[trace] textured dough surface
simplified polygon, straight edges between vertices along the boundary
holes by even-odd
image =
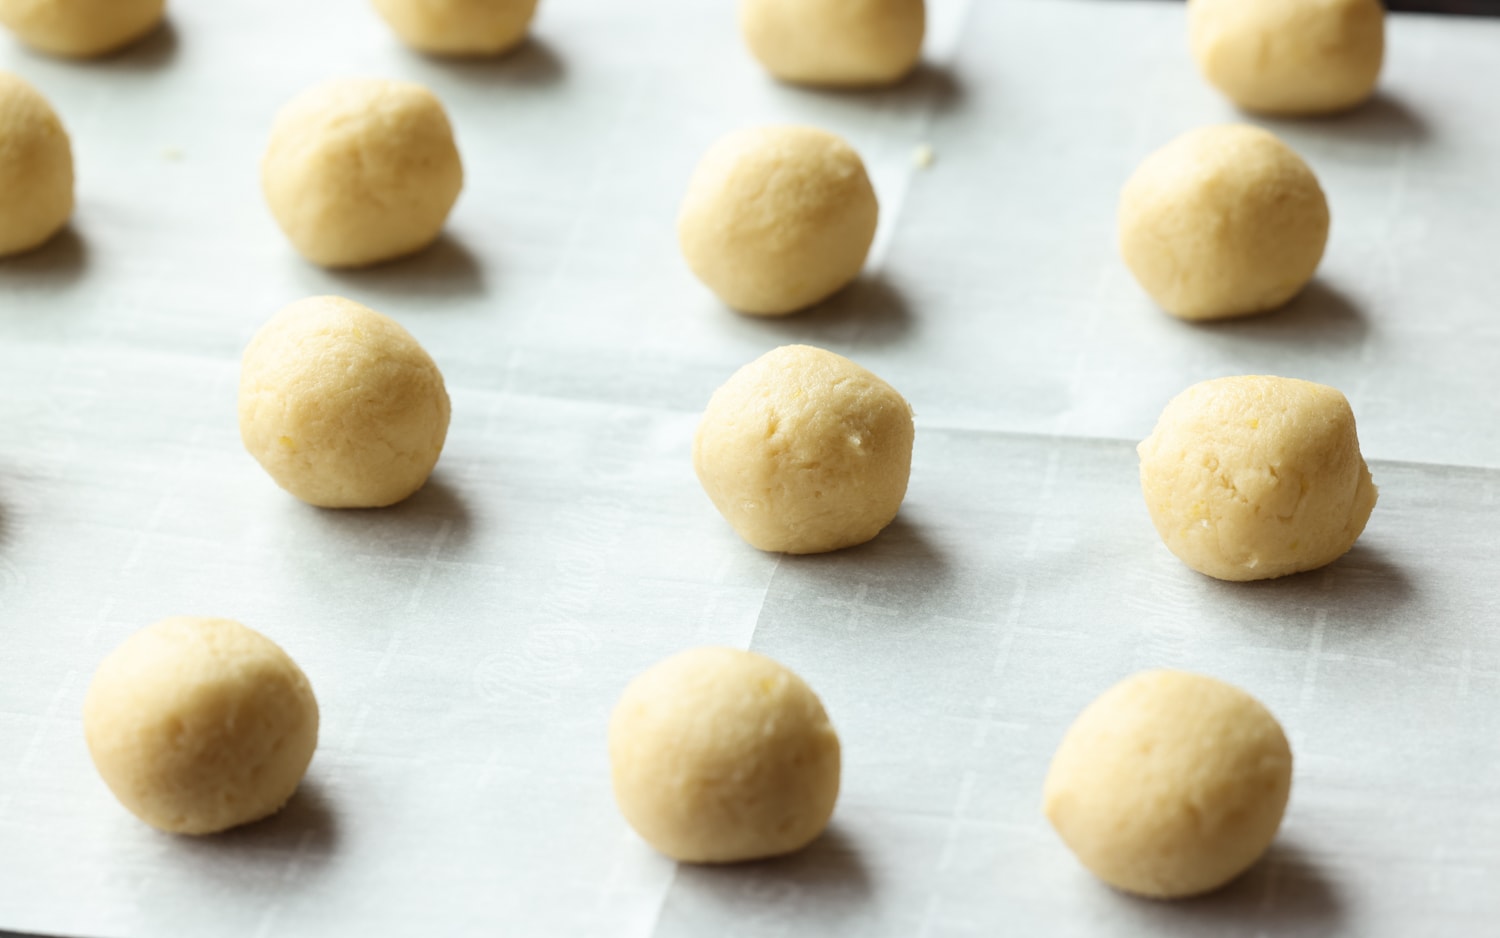
[[[779,126],[748,128],[726,136],[711,147],[695,171],[679,215],[678,232],[683,255],[696,276],[728,306],[745,313],[769,315],[788,314],[820,302],[852,281],[862,268],[874,237],[879,213],[876,195],[859,155],[839,137],[816,128]]]
[[[537,0],[372,0],[374,7],[403,41],[417,50],[437,55],[472,56],[498,55],[515,47],[525,39],[537,5]]]
[[[739,0],[740,30],[751,52],[774,77],[788,82],[819,86],[852,87],[889,85],[908,75],[919,60],[925,32],[925,0]]]
[[[760,550],[800,554],[824,552],[865,543],[891,523],[900,508],[908,484],[914,439],[913,410],[903,397],[882,379],[846,358],[821,349],[801,345],[777,348],[740,369],[713,395],[698,428],[694,444],[694,466],[706,494],[739,535]]]
[[[1165,311],[1189,320],[1225,318],[1270,310],[1285,304],[1308,283],[1321,261],[1330,226],[1329,206],[1313,172],[1298,155],[1268,131],[1244,125],[1206,126],[1183,135],[1146,159],[1123,188],[1117,231],[1123,257],[1139,283]]]
[[[449,120],[440,102],[428,89],[413,83],[370,79],[341,79],[317,86],[296,97],[277,116],[261,167],[263,190],[273,216],[296,249],[311,262],[328,267],[359,267],[401,257],[425,248],[437,238],[463,186],[463,169]]]
[[[44,244],[66,224],[74,207],[74,175],[70,140],[57,114],[40,92],[19,77],[0,70],[0,256],[23,252]]]
[[[1148,897],[1179,898],[1214,890],[1245,871],[1267,850],[1279,827],[1291,788],[1292,752],[1280,725],[1264,706],[1240,689],[1211,677],[1175,671],[1150,671],[1128,678],[1093,701],[1070,727],[1052,761],[1044,788],[1044,811],[1054,827],[1085,867],[1112,887]]]
[[[165,8],[165,0],[0,0],[0,22],[27,44],[42,51],[61,56],[88,58],[114,51],[146,35],[162,20]]]
[[[1384,50],[1384,9],[1379,0],[1189,0],[1190,46],[1199,68],[1206,79],[1239,106],[1265,114],[1310,115],[1346,110],[1366,100],[1375,88],[1382,65]]]
[[[840,783],[840,745],[819,698],[800,677],[768,657],[729,648],[698,648],[675,655],[653,666],[629,684],[615,708],[609,725],[609,750],[615,796],[622,814],[639,835],[663,854],[685,862],[728,863],[781,855],[803,848],[823,831],[833,811]]]
[[[208,834],[260,819],[278,811],[297,789],[317,745],[319,710],[306,676],[281,648],[254,630],[227,619],[178,617],[162,620],[134,634],[106,658],[95,673],[84,704],[84,728],[91,755],[102,778],[124,807],[155,828],[175,833]]]
[[[1361,534],[1374,507],[1378,493],[1359,448],[1354,415],[1345,395],[1333,388],[1301,380],[1266,376],[1220,378],[1192,386],[1169,402],[1151,435],[1139,445],[1141,484],[1152,520],[1167,547],[1193,570],[1221,579],[1241,581],[1273,578],[1325,566],[1345,554]]]
[[[410,334],[395,321],[357,303],[338,297],[313,297],[284,308],[260,330],[244,352],[239,393],[240,430],[245,447],[280,486],[309,504],[330,508],[381,508],[405,499],[425,483],[440,456],[450,420],[450,402],[438,366]]]

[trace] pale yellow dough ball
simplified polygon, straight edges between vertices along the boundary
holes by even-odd
[[[728,863],[772,857],[796,851],[814,840],[825,828],[835,807],[840,781],[840,744],[821,702],[801,677],[769,658],[729,648],[699,648],[678,654],[653,666],[628,685],[611,716],[608,743],[615,800],[628,823],[653,847],[675,860],[699,863]]]
[[[31,85],[14,75],[0,70],[0,257],[40,247],[68,222],[74,203],[73,159],[68,134],[47,100]]]
[[[1122,255],[1140,285],[1167,312],[1188,320],[1218,319],[1262,312],[1282,306],[1304,288],[1321,262],[1330,227],[1330,210],[1315,175],[1298,155],[1269,132],[1245,125],[1203,127],[1183,135],[1146,159],[1124,187],[1118,213],[1118,236]]]
[[[1190,568],[1218,579],[1240,581],[1267,579],[1319,568],[1344,555],[1361,535],[1376,502],[1378,493],[1359,448],[1354,415],[1345,396],[1333,388],[1301,380],[1264,376],[1242,376],[1206,381],[1188,389],[1169,402],[1152,434],[1139,447],[1141,485],[1152,520],[1167,547]]]
[[[343,79],[316,86],[294,99],[277,116],[261,167],[262,187],[272,214],[294,247],[309,261],[327,267],[359,267],[394,259],[422,250],[437,238],[463,185],[463,170],[450,122],[440,102],[428,89],[414,83],[371,79]]]
[[[1356,106],[1371,95],[1381,70],[1384,50],[1384,8],[1379,0],[1189,0],[1190,45],[1200,70],[1207,80],[1239,106],[1267,114],[1308,115],[1336,112]]]
[[[120,802],[143,821],[164,831],[187,834],[210,834],[263,818],[280,810],[297,788],[317,747],[319,708],[306,676],[283,650],[260,633],[227,619],[176,617],[157,622],[130,637],[101,663],[93,678],[84,705],[84,731],[97,771]]]
[[[539,0],[372,0],[374,7],[403,41],[415,49],[431,54],[454,56],[481,56],[498,55],[519,45],[526,37]]]
[[[806,85],[844,87],[878,86],[892,84],[910,73],[919,59],[925,31],[925,0],[739,0],[740,31],[752,53],[773,76],[784,81]]]
[[[50,54],[79,58],[90,58],[114,51],[143,37],[157,26],[164,16],[165,0],[0,0],[0,22],[28,45]]]
[[[413,494],[426,482],[442,451],[450,419],[450,401],[437,365],[412,336],[395,321],[348,299],[327,296],[304,299],[282,310],[260,330],[244,352],[239,392],[239,420],[243,444],[279,486],[303,501],[325,508],[371,508],[389,506]]]
[[[698,427],[693,452],[695,469],[706,494],[731,526],[750,544],[765,551],[805,554],[831,551],[868,542],[894,520],[907,490],[914,442],[913,410],[904,398],[885,381],[846,358],[819,348],[796,345],[777,348],[740,369],[713,395]]]
[[[862,268],[874,238],[878,217],[878,200],[859,155],[839,137],[816,128],[779,126],[744,129],[719,140],[704,156],[692,178],[678,220],[679,241],[687,263],[699,279],[727,305],[745,314],[780,315],[798,311],[821,301],[851,282]]]
[[[1055,829],[1084,866],[1103,881],[1120,890],[1151,898],[1181,898],[1215,890],[1248,869],[1268,849],[1280,825],[1292,785],[1292,753],[1282,729],[1269,710],[1241,689],[1207,676],[1166,670],[1140,673],[1112,687],[1087,707],[1068,730],[1051,763],[1044,788],[1044,811]]]

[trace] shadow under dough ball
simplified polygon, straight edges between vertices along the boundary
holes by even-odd
[[[373,6],[403,42],[415,49],[429,54],[462,57],[494,56],[513,49],[525,39],[539,0],[372,0]]]
[[[450,421],[450,402],[439,367],[411,335],[395,321],[357,303],[338,297],[316,297],[299,301],[279,312],[258,332],[244,352],[239,391],[239,423],[244,446],[279,486],[311,505],[328,508],[377,508],[395,504],[421,489],[438,461]]]
[[[280,810],[298,787],[316,748],[320,718],[316,699],[304,673],[278,645],[240,623],[224,619],[179,617],[162,620],[132,635],[100,664],[89,687],[84,706],[84,730],[97,771],[121,803],[149,825],[171,833],[210,834],[264,818]]]
[[[29,46],[50,54],[78,58],[91,58],[112,52],[142,38],[153,30],[163,18],[166,0],[0,0],[0,22]]]
[[[464,174],[452,127],[440,102],[428,89],[414,83],[372,79],[342,79],[319,85],[298,96],[278,113],[261,166],[262,187],[271,213],[295,248],[309,261],[329,268],[366,266],[412,254],[436,240],[462,188]]]
[[[0,70],[0,257],[31,250],[45,243],[67,223],[74,206],[74,168],[69,137],[54,109],[36,88],[15,75]]]
[[[739,0],[739,21],[742,35],[753,56],[776,78],[790,83],[834,87],[877,87],[893,84],[911,72],[919,60],[925,32],[925,0]]]
[[[1190,46],[1200,71],[1210,83],[1243,109],[1269,114],[1310,115],[1336,112],[1357,106],[1373,93],[1382,67],[1384,51],[1384,8],[1379,0],[1189,0]]]
[[[768,858],[799,850],[823,832],[833,812],[840,785],[840,744],[820,700],[800,677],[768,657],[729,648],[698,648],[667,658],[629,683],[611,716],[608,739],[613,788],[621,813],[641,837],[666,856],[689,863],[728,863]]]
[[[1270,132],[1244,125],[1207,126],[1184,134],[1147,158],[1124,186],[1118,212],[1118,239],[1124,260],[1143,289],[1166,311],[1185,320],[1219,319],[1272,310],[1285,304],[1308,283],[1321,261],[1331,225],[1326,197],[1308,165]]]
[[[1135,675],[1112,687],[1088,706],[1070,727],[1053,758],[1044,786],[1044,813],[1084,867],[1114,888],[1150,898],[1184,898],[1217,889],[1245,871],[1264,854],[1278,831],[1290,795],[1293,756],[1282,728],[1266,707],[1240,689],[1211,677],[1176,671],[1152,671]]]
[[[1138,446],[1141,485],[1150,516],[1165,545],[1191,569],[1222,580],[1245,581],[1268,579],[1319,568],[1347,554],[1363,531],[1379,495],[1360,451],[1354,415],[1345,395],[1333,388],[1301,380],[1268,376],[1220,378],[1194,385],[1173,399],[1162,413],[1152,434]]]
[[[859,155],[840,137],[811,127],[772,126],[744,129],[722,138],[709,149],[694,172],[677,221],[682,253],[693,273],[727,305],[743,313],[780,316],[806,308],[842,289],[860,273],[874,239],[879,211],[876,195]]]

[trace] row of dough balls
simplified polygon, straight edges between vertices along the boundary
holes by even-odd
[[[1077,718],[1057,749],[1044,785],[1044,812],[1084,866],[1115,887],[1148,897],[1182,897],[1218,888],[1254,864],[1275,837],[1289,797],[1293,754],[1276,719],[1249,694],[1211,677],[1157,670],[1136,675],[1104,693]],[[608,724],[608,748],[615,799],[624,818],[649,844],[676,861],[730,864],[798,851],[822,834],[833,813],[841,782],[841,743],[821,701],[801,677],[769,658],[736,649],[709,647],[682,652],[651,667],[626,686]],[[141,820],[163,831],[202,836],[274,815],[290,800],[311,762],[318,741],[319,707],[306,675],[282,648],[258,632],[231,620],[176,616],[136,632],[100,664],[86,693],[84,734],[97,771],[120,802]]]

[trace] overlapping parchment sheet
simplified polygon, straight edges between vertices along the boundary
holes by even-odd
[[[453,64],[404,53],[360,0],[174,3],[171,29],[114,61],[57,63],[0,43],[0,67],[20,71],[54,100],[76,140],[81,202],[73,233],[0,271],[0,928],[75,935],[1100,935],[1444,935],[1481,933],[1500,909],[1500,642],[1493,534],[1500,525],[1500,435],[1494,434],[1500,281],[1500,24],[1395,17],[1384,93],[1356,115],[1272,125],[1315,166],[1334,206],[1334,235],[1320,281],[1287,312],[1208,328],[1177,323],[1153,310],[1115,257],[1112,232],[1117,188],[1140,159],[1183,129],[1238,117],[1192,73],[1179,5],[1097,0],[933,0],[932,66],[901,89],[868,95],[805,92],[769,83],[740,48],[728,0],[545,0],[533,43],[501,64]],[[1199,669],[1247,686],[1286,722],[1299,762],[1288,822],[1268,861],[1218,897],[1170,906],[1124,900],[1089,880],[1041,820],[1040,785],[1051,750],[1077,709],[1127,672],[1156,665]],[[846,744],[845,793],[831,833],[798,859],[748,868],[679,871],[633,839],[611,805],[604,742],[608,708],[627,679],[662,656],[701,642],[753,647],[798,669],[823,696]],[[276,820],[208,841],[161,837],[123,813],[91,771],[77,716],[92,667],[127,634],[160,616],[183,613],[234,616],[276,638],[310,674],[323,706],[323,743],[302,792]],[[1198,379],[1249,371],[1319,379],[1349,392],[1383,497],[1360,547],[1333,568],[1284,582],[1231,586],[1190,574],[1159,546],[1139,499],[1132,450],[1168,397]],[[696,488],[688,453],[698,410],[730,371],[773,346],[796,340],[848,353],[902,389],[919,412],[917,456],[909,502],[896,526],[865,549],[779,561],[739,543]],[[259,324],[285,303],[321,291],[343,293],[402,319],[444,367],[455,402],[450,444],[431,486],[402,507],[377,513],[315,512],[277,491],[240,448],[233,415],[238,353]],[[451,107],[470,176],[448,236],[424,256],[372,272],[324,274],[296,259],[261,206],[255,167],[274,109],[310,82],[346,73],[406,77],[430,84]],[[721,132],[755,121],[809,121],[845,134],[869,160],[885,211],[872,275],[823,309],[782,322],[745,319],[718,308],[677,258],[672,216],[696,156]],[[927,142],[938,162],[922,172],[910,154]]]

